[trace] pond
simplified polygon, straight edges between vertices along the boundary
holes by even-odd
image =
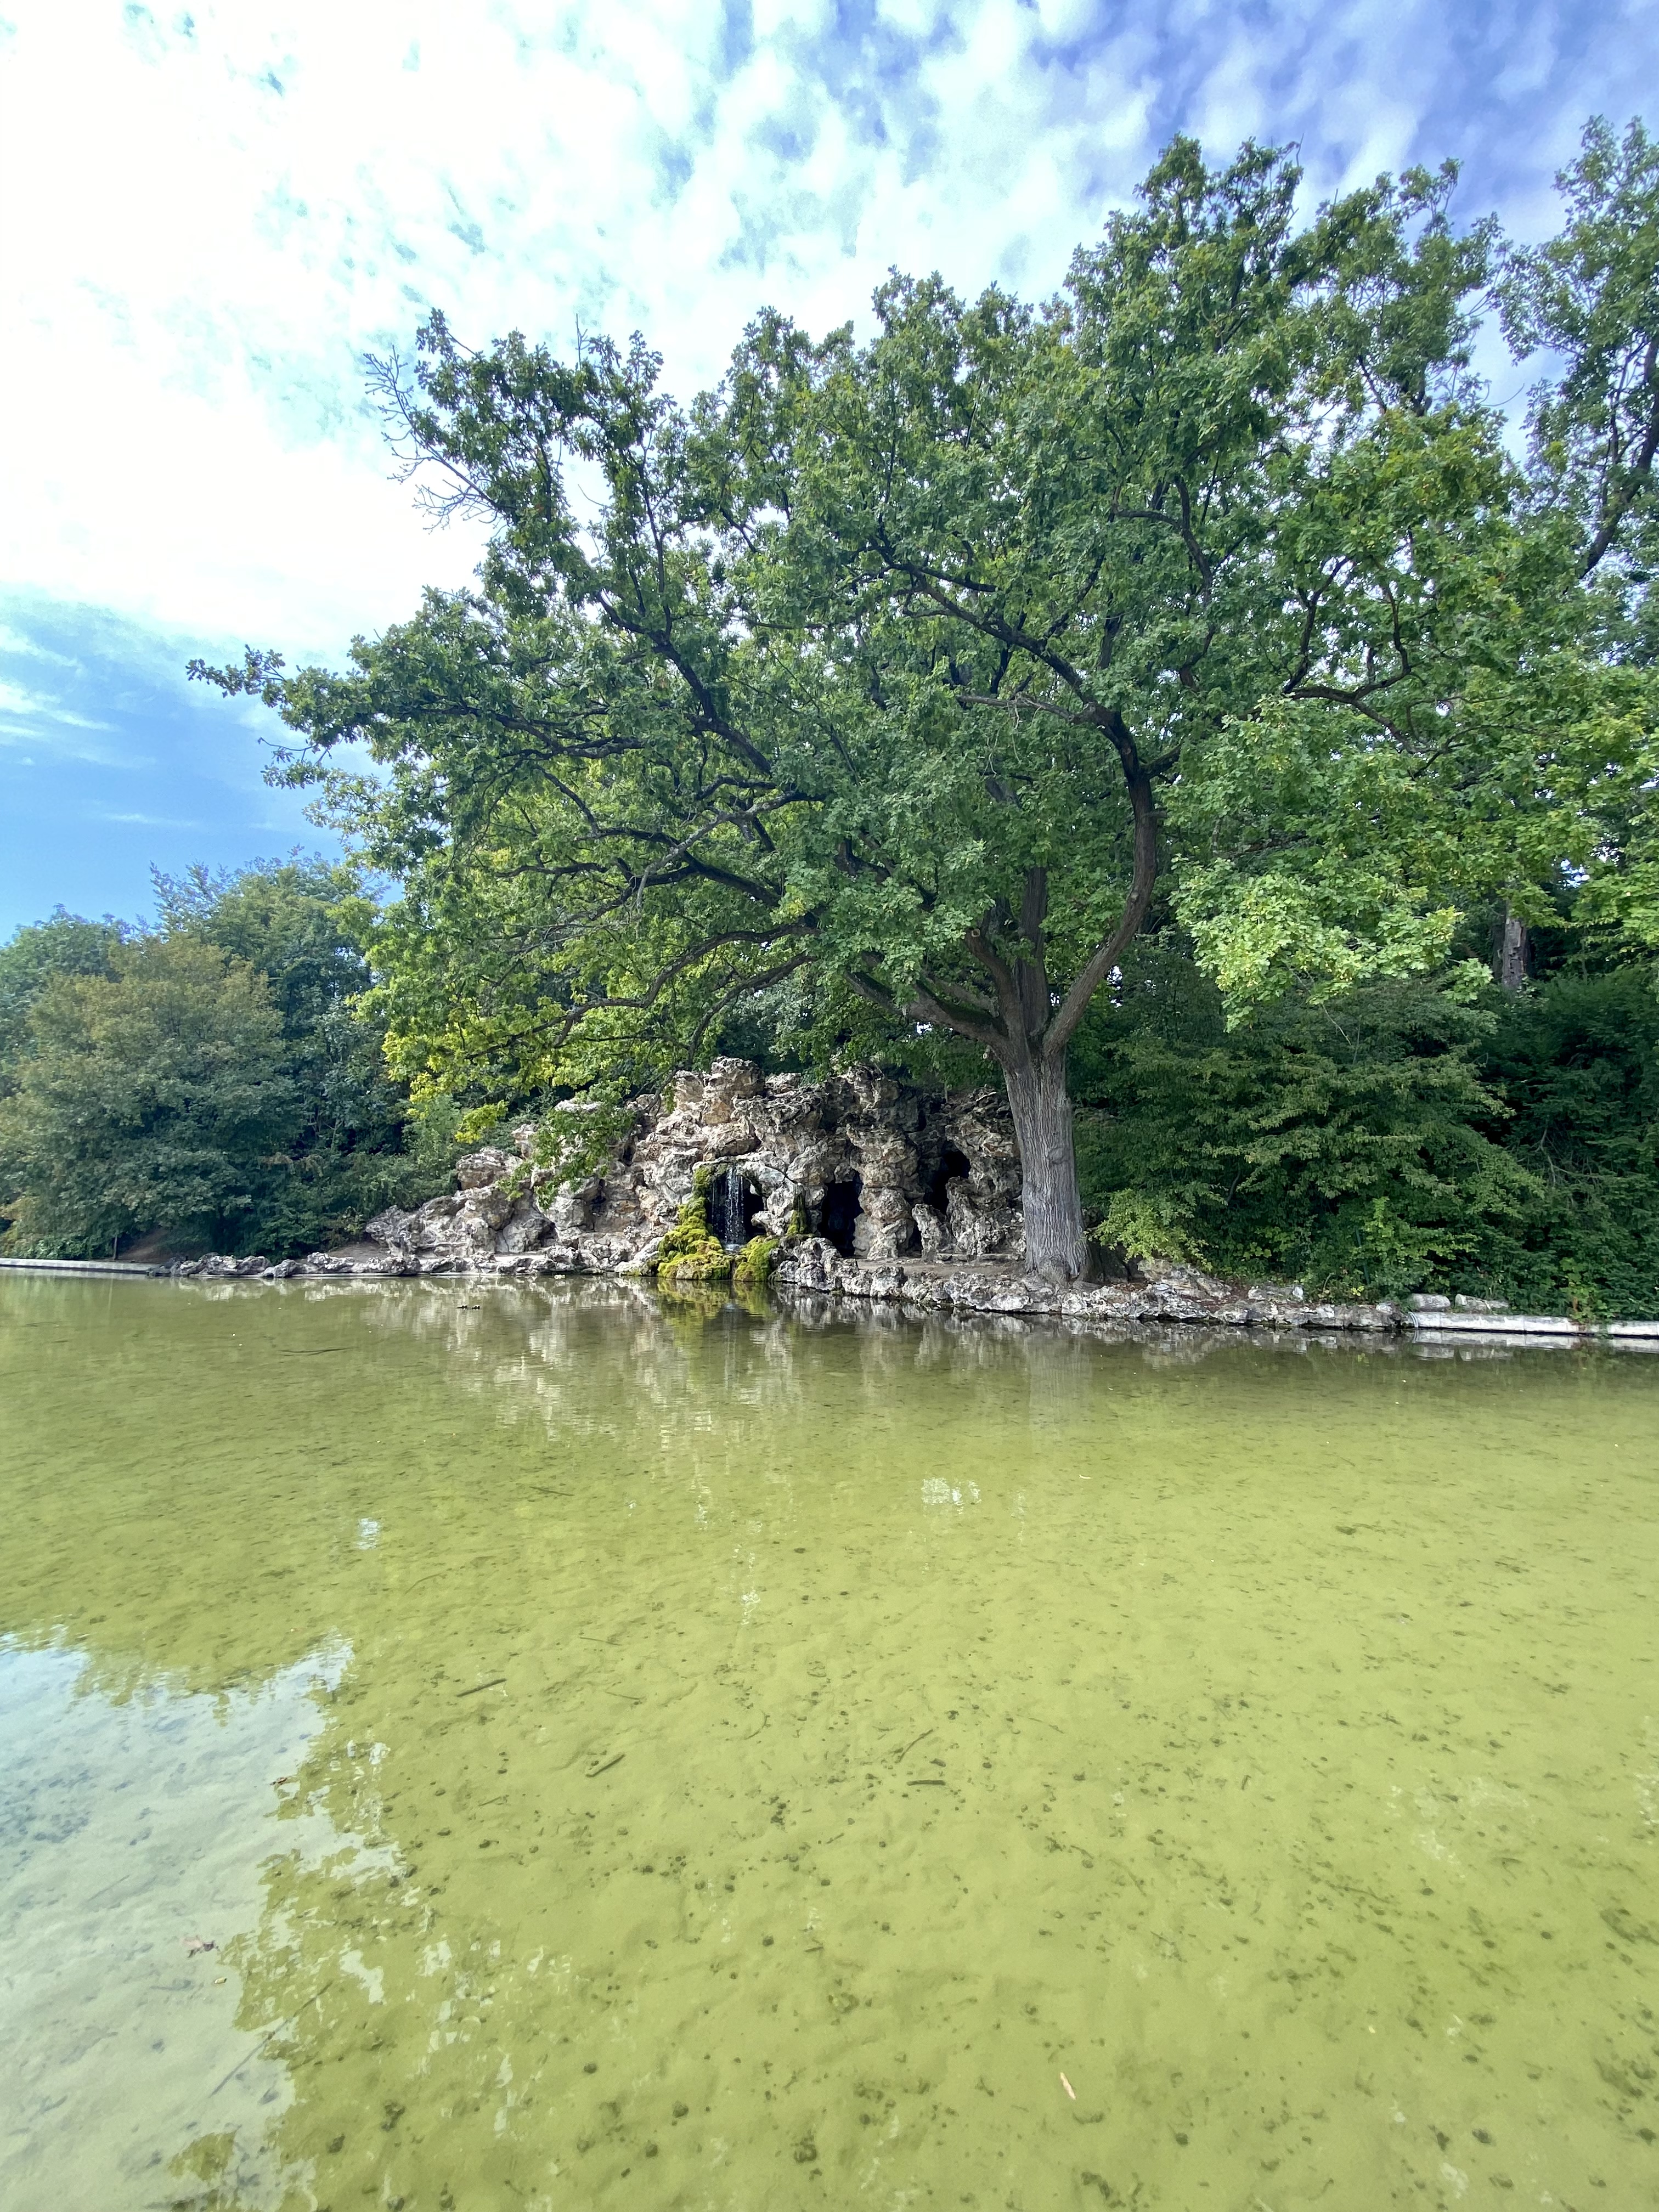
[[[1498,2202],[1618,2209],[1659,2203],[1658,1361],[1554,1349],[1485,1359],[1350,1346],[1093,1340],[1047,1327],[664,1304],[623,1285],[189,1285],[16,1277],[0,1280],[0,2199],[14,2212],[173,2206],[476,2208],[1117,2207],[1239,2212]]]

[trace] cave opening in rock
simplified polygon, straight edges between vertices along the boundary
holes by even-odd
[[[855,1173],[847,1179],[836,1181],[827,1185],[821,1211],[820,1233],[846,1258],[854,1255],[854,1223],[860,1212],[861,1176]]]
[[[757,1184],[735,1167],[713,1167],[705,1205],[709,1230],[728,1250],[738,1249],[750,1240],[755,1218],[763,1202]]]
[[[945,1214],[949,1184],[952,1180],[968,1177],[970,1172],[969,1162],[957,1147],[946,1146],[942,1152],[938,1167],[930,1182],[927,1193],[927,1203],[943,1218]]]

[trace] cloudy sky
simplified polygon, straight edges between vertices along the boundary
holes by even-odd
[[[1659,75],[1659,10],[1648,0],[289,0],[184,8],[119,0],[0,0],[0,934],[53,906],[139,915],[150,864],[234,863],[317,840],[290,799],[262,787],[258,715],[184,685],[184,660],[257,642],[315,659],[406,612],[422,584],[464,580],[477,551],[462,533],[429,534],[393,481],[362,392],[361,355],[404,343],[434,304],[465,337],[644,329],[681,389],[712,378],[748,316],[769,301],[819,327],[859,315],[890,264],[1043,294],[1176,129],[1224,155],[1245,136],[1299,143],[1315,196],[1414,161],[1460,157],[1467,214],[1493,206],[1522,238],[1553,227],[1553,180],[1592,112],[1622,124]]]

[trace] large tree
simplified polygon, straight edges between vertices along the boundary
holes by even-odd
[[[373,981],[363,951],[376,909],[351,866],[296,856],[230,872],[195,867],[175,878],[155,872],[159,927],[151,933],[58,913],[0,945],[0,1218],[12,1217],[14,1244],[106,1254],[113,1239],[158,1229],[184,1245],[204,1239],[286,1255],[353,1233],[386,1202],[417,1200],[445,1181],[454,1148],[434,1128],[430,1158],[422,1152],[423,1126],[410,1131],[408,1098],[385,1066],[383,1025],[357,1005]]]
[[[31,1008],[29,1050],[16,1062],[15,1091],[0,1103],[0,1166],[13,1249],[97,1255],[155,1228],[222,1245],[234,1239],[270,1177],[274,1158],[295,1133],[299,1100],[286,1066],[281,1022],[263,976],[215,946],[182,937],[143,936],[110,947],[106,974],[53,975]]]
[[[1501,712],[1468,705],[1472,668],[1501,692],[1538,579],[1512,464],[1467,374],[1473,304],[1488,282],[1493,234],[1450,224],[1451,172],[1382,181],[1295,221],[1296,166],[1254,146],[1218,171],[1180,140],[1040,310],[993,291],[969,306],[936,280],[884,286],[868,343],[843,329],[817,343],[775,315],[752,326],[720,388],[685,409],[662,393],[649,351],[592,341],[564,362],[517,336],[472,353],[436,317],[422,330],[412,374],[385,363],[378,379],[406,454],[437,506],[482,514],[491,533],[477,591],[428,596],[412,621],[356,646],[349,672],[285,672],[275,654],[205,675],[264,696],[301,738],[282,772],[325,784],[325,803],[405,890],[383,944],[395,1030],[428,1067],[501,1063],[568,1081],[622,1054],[694,1052],[745,1001],[793,992],[805,1017],[951,1030],[1001,1067],[1021,1149],[1030,1261],[1065,1278],[1086,1266],[1066,1085],[1067,1043],[1147,917],[1164,872],[1212,969],[1239,992],[1294,974],[1346,980],[1419,968],[1446,949],[1460,855],[1502,842],[1442,763]],[[330,757],[345,740],[366,743],[379,773],[356,775]]]
[[[0,1098],[15,1089],[22,1058],[29,1048],[29,1018],[36,1001],[55,976],[107,975],[115,950],[132,934],[128,927],[110,915],[99,921],[72,915],[60,905],[45,921],[20,927],[0,947]]]
[[[1553,545],[1570,587],[1555,595],[1571,621],[1579,662],[1595,671],[1593,713],[1580,719],[1579,741],[1555,789],[1593,828],[1573,854],[1585,919],[1617,927],[1627,941],[1659,951],[1659,728],[1655,679],[1659,677],[1659,146],[1636,119],[1620,138],[1601,118],[1586,128],[1580,157],[1558,177],[1568,216],[1556,238],[1508,256],[1498,291],[1506,329],[1518,354],[1548,353],[1555,369],[1531,395],[1529,519]]]

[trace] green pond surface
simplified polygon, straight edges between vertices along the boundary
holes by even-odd
[[[1551,1349],[1492,1358],[1181,1338],[1114,1344],[1042,1327],[665,1304],[623,1285],[222,1285],[13,1277],[0,1281],[0,2201],[9,2212],[128,2212],[128,2208],[630,2208],[963,2207],[1239,2212],[1525,2203],[1617,2211],[1659,2204],[1659,1361]]]

